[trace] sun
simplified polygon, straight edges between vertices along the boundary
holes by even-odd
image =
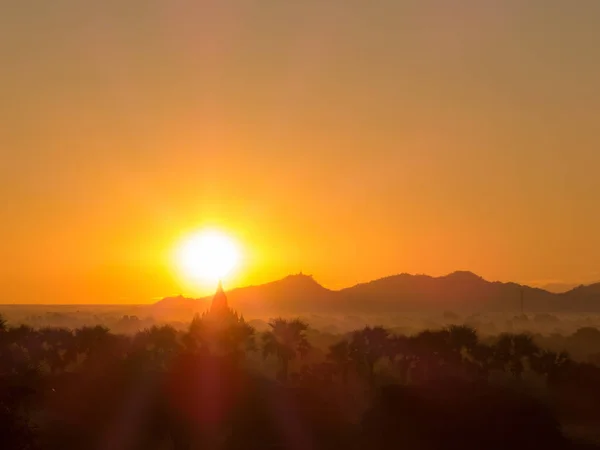
[[[240,253],[239,246],[233,238],[218,230],[202,230],[186,238],[177,246],[175,258],[178,269],[185,278],[194,283],[214,284],[232,273],[238,266],[240,262]]]

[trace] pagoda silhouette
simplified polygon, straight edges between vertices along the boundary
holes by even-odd
[[[221,282],[219,282],[216,292],[213,297],[209,308],[200,315],[196,315],[191,322],[188,336],[193,348],[202,351],[206,351],[210,354],[220,356],[233,356],[239,359],[243,357],[245,351],[254,346],[254,330],[245,321],[243,315],[239,314],[230,307]]]
[[[211,301],[210,307],[202,315],[202,319],[210,323],[217,325],[219,324],[224,325],[230,325],[232,322],[236,323],[244,320],[243,316],[241,316],[229,306],[227,297],[220,281],[219,281],[217,289]]]
[[[215,318],[224,317],[234,312],[229,308],[227,297],[223,289],[221,280],[219,281],[217,289],[215,295],[213,296],[209,310],[207,311],[207,315],[214,316]]]

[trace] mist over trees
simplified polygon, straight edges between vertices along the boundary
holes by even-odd
[[[222,306],[197,315],[186,326],[152,325],[136,332],[118,333],[100,324],[77,327],[34,327],[0,319],[0,410],[4,448],[26,449],[79,448],[234,449],[265,448],[432,449],[451,448],[479,449],[534,448],[557,449],[579,448],[600,420],[600,369],[593,357],[574,359],[560,345],[591,349],[600,344],[600,331],[592,327],[582,328],[570,336],[535,335],[520,331],[481,336],[474,327],[460,322],[458,313],[443,312],[442,319],[452,323],[411,333],[372,324],[338,334],[315,330],[304,319],[279,317],[269,320],[258,331],[224,301]],[[138,322],[127,315],[126,322]]]
[[[405,283],[427,291],[433,279],[398,276],[360,287],[338,304],[338,315],[321,312],[269,317],[246,316],[235,310],[222,288],[208,301],[171,298],[149,306],[4,306],[0,318],[0,421],[7,448],[234,449],[268,448],[425,449],[460,448],[471,449],[541,448],[550,449],[595,448],[600,412],[600,320],[591,314],[519,311],[499,312],[447,309],[363,314],[353,313],[353,300],[370,294],[382,299]],[[333,294],[302,274],[262,286],[233,291],[238,305],[264,294],[263,304],[281,312],[274,303],[314,295],[320,301]],[[466,272],[435,281],[456,294],[489,289],[490,283]]]

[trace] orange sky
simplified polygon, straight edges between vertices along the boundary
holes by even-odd
[[[19,1],[0,10],[0,159],[1,303],[137,303],[173,293],[192,294],[172,269],[168,256],[181,236],[206,224],[221,226],[244,243],[247,257],[242,271],[232,284],[260,283],[303,270],[326,286],[336,288],[399,272],[441,275],[459,269],[471,270],[489,279],[531,283],[600,281],[600,133],[600,58],[600,1],[383,1],[369,3],[350,0],[286,2],[222,1],[104,1],[95,5],[74,0],[59,0],[31,5]]]

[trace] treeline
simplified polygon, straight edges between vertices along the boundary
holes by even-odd
[[[258,333],[236,314],[220,322],[205,316],[195,318],[184,332],[169,326],[155,326],[133,335],[115,334],[101,326],[74,329],[13,327],[0,320],[0,433],[6,448],[136,448],[212,448],[216,449],[291,448],[422,449],[453,448],[571,448],[575,445],[561,430],[561,423],[591,424],[600,422],[600,368],[593,364],[573,361],[566,353],[540,348],[529,334],[504,334],[483,342],[472,327],[454,325],[438,330],[426,330],[412,336],[397,335],[381,327],[366,327],[346,335],[322,349],[314,344],[307,324],[300,320],[273,319],[267,331]],[[531,379],[535,379],[541,389],[530,393]]]

